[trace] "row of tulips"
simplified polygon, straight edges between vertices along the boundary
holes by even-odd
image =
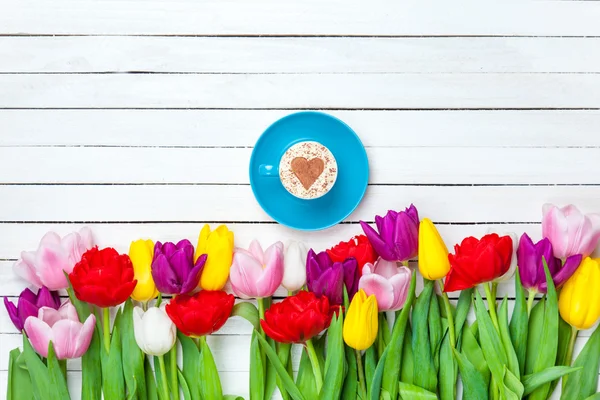
[[[269,400],[278,389],[284,399],[456,399],[459,378],[465,399],[549,399],[562,376],[562,400],[596,399],[600,361],[600,328],[596,328],[575,361],[572,352],[579,331],[593,327],[600,317],[600,259],[589,258],[600,241],[600,215],[583,215],[576,207],[543,206],[542,239],[536,243],[527,235],[489,233],[481,238],[467,237],[450,253],[431,219],[420,219],[415,206],[375,217],[375,226],[360,222],[364,233],[320,252],[293,241],[285,247],[280,241],[264,248],[255,240],[248,249],[234,248],[234,234],[222,225],[212,232],[207,225],[201,230],[196,248],[186,239],[176,242],[132,241],[128,255],[96,247],[91,232],[85,228],[62,238],[52,232],[44,236],[37,251],[23,253],[13,269],[38,290],[24,289],[16,305],[5,298],[5,305],[16,328],[23,333],[23,347],[10,352],[8,399],[69,399],[66,378],[66,359],[82,357],[82,399],[236,399],[240,396],[225,395],[206,337],[218,331],[230,317],[243,317],[254,327],[249,350],[249,400]],[[515,276],[514,308],[509,318],[507,298],[496,302],[497,286]],[[417,257],[422,283],[417,297],[417,274],[408,262]],[[273,301],[274,292],[282,285],[289,293],[282,301]],[[58,291],[65,289],[70,297],[62,303]],[[448,293],[461,291],[457,301],[450,301]],[[228,280],[234,294],[245,302],[224,290]],[[298,370],[293,372],[294,358],[300,356]],[[474,307],[475,320],[469,317]]]

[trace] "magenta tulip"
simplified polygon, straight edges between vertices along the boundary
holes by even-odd
[[[41,240],[37,251],[23,251],[19,260],[13,266],[15,273],[33,285],[39,288],[45,286],[51,290],[67,289],[68,283],[64,273],[71,273],[75,264],[81,260],[83,254],[94,246],[92,234],[89,228],[84,228],[77,232],[71,233],[62,238],[54,232],[49,232],[45,234]]]
[[[29,317],[38,315],[38,312],[41,307],[49,307],[57,310],[60,306],[60,298],[58,292],[54,291],[49,291],[47,287],[42,287],[36,294],[28,288],[24,289],[18,298],[17,305],[9,301],[7,297],[4,298],[4,303],[10,318],[18,331],[22,331],[24,327],[25,322]]]
[[[234,252],[232,265],[230,272],[230,279],[234,293],[238,296],[245,299],[254,298],[264,298],[272,296],[282,282],[284,270],[283,257],[283,246],[282,242],[277,242],[268,247],[264,252],[259,242],[253,239],[248,251],[243,249],[236,248]]]
[[[89,346],[94,332],[96,319],[92,313],[83,324],[79,320],[75,307],[68,300],[57,310],[47,307],[40,308],[37,317],[29,317],[25,323],[25,330],[28,336],[32,346],[42,357],[48,357],[48,352],[49,342],[52,341],[57,358],[61,360],[81,357],[87,350]]]
[[[545,204],[543,208],[542,231],[542,236],[548,238],[552,244],[554,256],[564,260],[573,255],[581,254],[584,258],[591,254],[598,245],[600,238],[600,214],[582,214],[574,205],[570,205],[560,208],[552,204]]]
[[[404,266],[398,267],[396,263],[379,258],[374,265],[369,263],[365,264],[362,271],[362,275],[359,281],[359,290],[363,289],[368,296],[375,295],[377,302],[379,311],[395,311],[401,309],[406,301],[412,273],[411,270]]]

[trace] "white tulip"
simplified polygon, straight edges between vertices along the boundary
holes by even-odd
[[[282,286],[289,291],[298,291],[306,282],[306,265],[307,249],[304,243],[296,241],[289,241],[285,249],[284,264],[284,274],[282,282]]]
[[[133,311],[133,321],[135,338],[138,345],[144,353],[155,356],[161,356],[168,352],[172,348],[176,341],[176,327],[169,317],[166,313],[164,304],[159,308],[155,307],[151,307],[145,312],[141,307],[136,306]]]

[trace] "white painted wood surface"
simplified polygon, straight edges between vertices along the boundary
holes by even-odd
[[[320,250],[361,231],[356,221],[415,203],[422,214],[435,220],[449,247],[467,235],[481,236],[490,230],[525,232],[539,238],[542,203],[575,203],[587,212],[600,211],[600,4],[596,2],[465,3],[369,1],[231,1],[0,0],[0,239],[0,296],[16,297],[25,285],[12,274],[11,266],[22,250],[34,249],[39,239],[49,228],[63,234],[84,225],[92,227],[100,244],[126,251],[131,240],[144,236],[168,241],[186,237],[195,242],[201,224],[226,222],[235,232],[237,245],[246,246],[254,236],[266,243],[287,238],[301,239]],[[254,141],[273,120],[301,109],[321,109],[346,121],[361,136],[370,157],[371,181],[365,200],[345,223],[325,231],[307,234],[274,224],[255,202],[248,184],[247,165]],[[247,394],[249,327],[234,318],[210,340],[227,393]],[[4,311],[0,317],[0,399],[5,399],[7,354],[20,340]],[[80,362],[69,362],[71,385],[76,388],[80,379]],[[511,282],[500,287],[498,295],[515,295]],[[576,344],[577,352],[591,333],[585,330]]]

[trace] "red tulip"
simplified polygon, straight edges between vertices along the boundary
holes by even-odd
[[[303,343],[329,327],[334,310],[330,305],[328,298],[323,295],[317,297],[313,292],[301,291],[295,295],[288,297],[281,302],[273,304],[265,313],[265,319],[261,320],[261,325],[266,334],[277,342],[286,343]]]
[[[134,270],[129,256],[125,254],[121,255],[113,248],[105,248],[101,250],[95,247],[83,253],[81,261],[76,264],[69,277],[76,296],[79,300],[90,303],[102,308],[117,306],[129,298],[137,283],[134,279]]]
[[[357,235],[347,242],[341,242],[330,249],[326,250],[327,254],[329,255],[333,262],[342,262],[351,257],[355,258],[358,263],[359,274],[362,273],[363,266],[367,263],[373,264],[377,259],[378,257],[371,244],[365,235]]]
[[[234,296],[223,291],[212,291],[202,290],[192,295],[179,295],[173,298],[166,306],[166,311],[168,315],[180,331],[187,336],[198,337],[205,336],[213,333],[220,329],[225,323],[231,314],[235,299]]]
[[[450,292],[467,289],[482,283],[491,281],[505,274],[510,268],[513,250],[513,242],[510,236],[500,236],[496,234],[489,234],[484,236],[479,240],[473,237],[465,238],[460,245],[455,245],[455,254],[448,255],[451,267],[446,277],[444,292]]]

